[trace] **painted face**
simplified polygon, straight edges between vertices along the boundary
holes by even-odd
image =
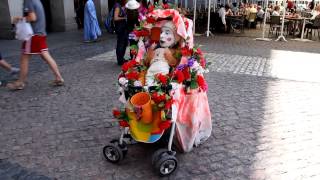
[[[160,45],[161,47],[165,47],[165,48],[173,46],[175,43],[175,39],[174,32],[168,27],[162,27],[161,30],[160,41]]]

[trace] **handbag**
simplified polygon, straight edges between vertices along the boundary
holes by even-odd
[[[25,41],[29,40],[33,35],[33,31],[32,27],[30,23],[26,22],[26,20],[24,17],[23,19],[18,21],[16,24],[16,39],[20,40]]]

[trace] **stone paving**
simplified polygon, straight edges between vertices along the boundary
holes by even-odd
[[[233,179],[267,179],[320,179],[320,141],[319,137],[320,127],[320,95],[319,72],[312,68],[318,62],[301,60],[293,57],[306,56],[318,60],[320,43],[307,44],[299,43],[257,42],[245,37],[234,38],[217,36],[208,40],[199,36],[197,40],[207,52],[207,59],[213,63],[207,78],[209,86],[208,96],[213,118],[213,133],[207,142],[189,153],[178,154],[179,167],[173,175],[164,179]],[[61,66],[61,70],[67,83],[65,87],[51,88],[46,84],[52,76],[45,65],[37,62],[39,58],[33,59],[27,90],[16,92],[10,92],[0,87],[0,159],[6,159],[0,161],[0,179],[20,179],[17,174],[35,174],[30,179],[40,177],[44,179],[74,180],[125,179],[160,179],[153,172],[150,164],[152,153],[162,145],[158,144],[138,144],[129,146],[129,151],[125,159],[117,166],[105,161],[101,152],[102,148],[109,140],[119,137],[119,128],[112,118],[111,110],[117,103],[115,80],[120,69],[113,58],[114,36],[107,36],[96,44],[83,44],[75,39],[82,36],[76,34],[68,39],[68,33],[61,33],[59,37],[55,34],[49,36],[49,46],[53,55]],[[11,42],[13,46],[7,47],[6,59],[12,63],[18,57],[13,47],[18,42]],[[285,53],[292,50],[292,61],[282,60]],[[58,43],[63,38],[67,39],[65,44]],[[310,75],[304,76],[305,72],[311,68]],[[0,41],[0,48],[6,45]],[[295,71],[295,76],[289,73]],[[5,169],[11,169],[9,174]]]

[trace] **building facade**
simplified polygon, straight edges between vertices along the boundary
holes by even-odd
[[[68,31],[72,30],[77,29],[77,26],[75,18],[76,14],[75,13],[75,0],[40,0],[43,4],[45,10],[47,23],[47,30],[54,32]],[[22,12],[23,0],[0,0],[0,39],[14,39],[14,34],[12,22],[12,18],[15,16],[22,16]],[[108,6],[108,0],[93,0],[95,4],[97,13],[98,20],[102,24],[107,15],[109,11]]]

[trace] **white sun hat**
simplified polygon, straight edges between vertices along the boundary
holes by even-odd
[[[127,9],[134,10],[139,8],[140,7],[140,3],[135,0],[129,0],[126,4],[125,6]]]

